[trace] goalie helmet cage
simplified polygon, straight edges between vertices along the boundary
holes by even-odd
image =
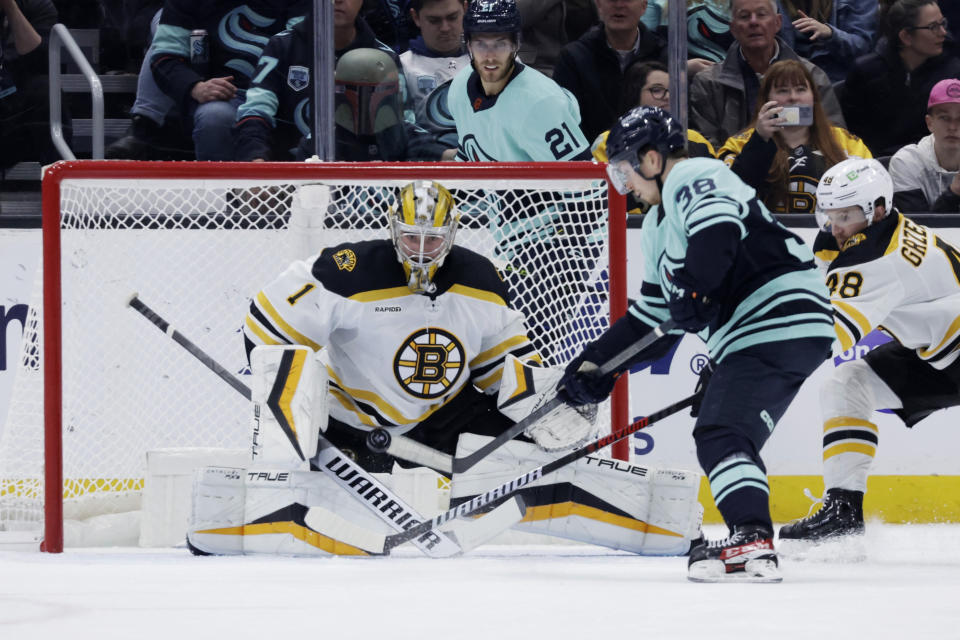
[[[563,365],[626,311],[626,201],[606,181],[604,166],[586,162],[548,163],[244,163],[69,161],[46,167],[43,180],[43,252],[0,451],[0,532],[36,529],[41,551],[61,552],[64,544],[64,519],[137,508],[146,450],[167,447],[247,447],[250,439],[246,401],[124,304],[135,291],[174,326],[237,375],[246,365],[240,329],[250,298],[294,261],[341,242],[388,237],[385,214],[400,185],[419,179],[435,180],[453,190],[462,218],[455,242],[485,255],[499,267],[516,307],[526,314],[528,330],[548,365]],[[611,425],[628,424],[627,382],[621,379],[610,404]],[[612,450],[615,457],[627,459],[626,441]]]

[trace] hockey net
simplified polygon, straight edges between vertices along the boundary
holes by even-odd
[[[246,361],[240,329],[251,297],[292,262],[344,241],[389,237],[385,213],[400,186],[414,179],[436,179],[454,192],[462,217],[456,241],[488,257],[499,267],[517,307],[526,314],[530,335],[547,364],[563,365],[625,310],[625,219],[621,197],[610,196],[601,166],[585,163],[487,165],[71,162],[47,168],[43,184],[44,258],[37,275],[10,405],[0,441],[0,532],[33,532],[46,551],[62,548],[62,521],[138,509],[147,451],[175,447],[248,448],[250,436],[248,401],[125,304],[134,293],[229,371],[244,378]],[[626,423],[626,395],[614,398],[619,423]],[[613,202],[619,215],[607,215]]]

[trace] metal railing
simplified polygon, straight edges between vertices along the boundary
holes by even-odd
[[[75,155],[66,141],[63,134],[61,94],[63,87],[63,80],[61,72],[61,48],[65,48],[89,85],[92,103],[92,159],[104,159],[104,106],[103,87],[99,77],[86,58],[66,26],[62,24],[56,24],[52,29],[49,44],[50,112],[50,130],[52,142],[62,157],[67,160],[76,160]]]

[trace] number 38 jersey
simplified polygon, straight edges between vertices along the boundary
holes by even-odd
[[[498,389],[505,357],[509,352],[523,359],[538,359],[528,339],[522,314],[508,306],[508,291],[488,259],[455,245],[434,279],[437,289],[432,296],[411,293],[391,242],[386,239],[337,245],[308,260],[296,262],[254,297],[243,328],[248,351],[258,344],[301,344],[322,351],[330,376],[330,416],[356,428],[395,427],[408,431],[454,397],[466,384],[473,384],[490,394]]]
[[[697,290],[707,293],[718,307],[718,316],[701,334],[714,361],[721,362],[728,354],[759,344],[806,338],[833,338],[832,320],[826,290],[810,249],[795,235],[778,222],[757,198],[756,193],[719,160],[696,158],[681,161],[672,168],[662,186],[662,202],[645,217],[641,237],[644,266],[641,294],[629,312],[652,328],[669,317],[666,301],[679,294],[673,282],[674,274],[683,269],[689,276],[708,273],[717,281],[713,287],[696,281]],[[719,225],[728,225],[718,234]]]
[[[915,349],[918,356],[936,368],[943,369],[955,361],[960,353],[960,251],[927,228],[895,211],[848,240],[840,252],[834,238],[826,233],[819,234],[815,246],[817,257],[828,262],[827,281],[834,310],[836,332],[841,350],[849,349],[874,328],[884,331],[906,348]]]

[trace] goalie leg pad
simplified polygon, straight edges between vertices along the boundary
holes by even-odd
[[[251,395],[253,416],[252,429],[252,456],[254,464],[309,470],[309,459],[316,453],[318,432],[326,430],[328,417],[327,410],[328,373],[325,366],[308,346],[256,346],[251,353],[252,390]]]
[[[325,473],[282,469],[244,469],[217,467],[199,469],[195,478],[191,513],[187,536],[190,545],[202,553],[221,555],[252,554],[291,555],[370,555],[363,547],[367,547],[371,534],[382,536],[394,532],[382,520],[340,487]],[[337,526],[331,530],[319,531],[309,526],[309,522],[328,521],[310,517],[314,507],[337,515]],[[390,474],[377,474],[378,479],[388,486],[391,482]]]
[[[652,468],[593,456],[587,456],[520,490],[527,507],[525,518],[514,529],[565,538],[645,555],[683,555],[689,550],[691,542],[700,536],[703,509],[697,499],[701,475],[691,471]],[[520,470],[529,470],[552,460],[553,456],[528,443],[511,441],[464,473],[452,478],[451,502],[460,502],[516,477]],[[480,448],[489,438],[465,433],[459,440],[457,455],[464,456]]]

